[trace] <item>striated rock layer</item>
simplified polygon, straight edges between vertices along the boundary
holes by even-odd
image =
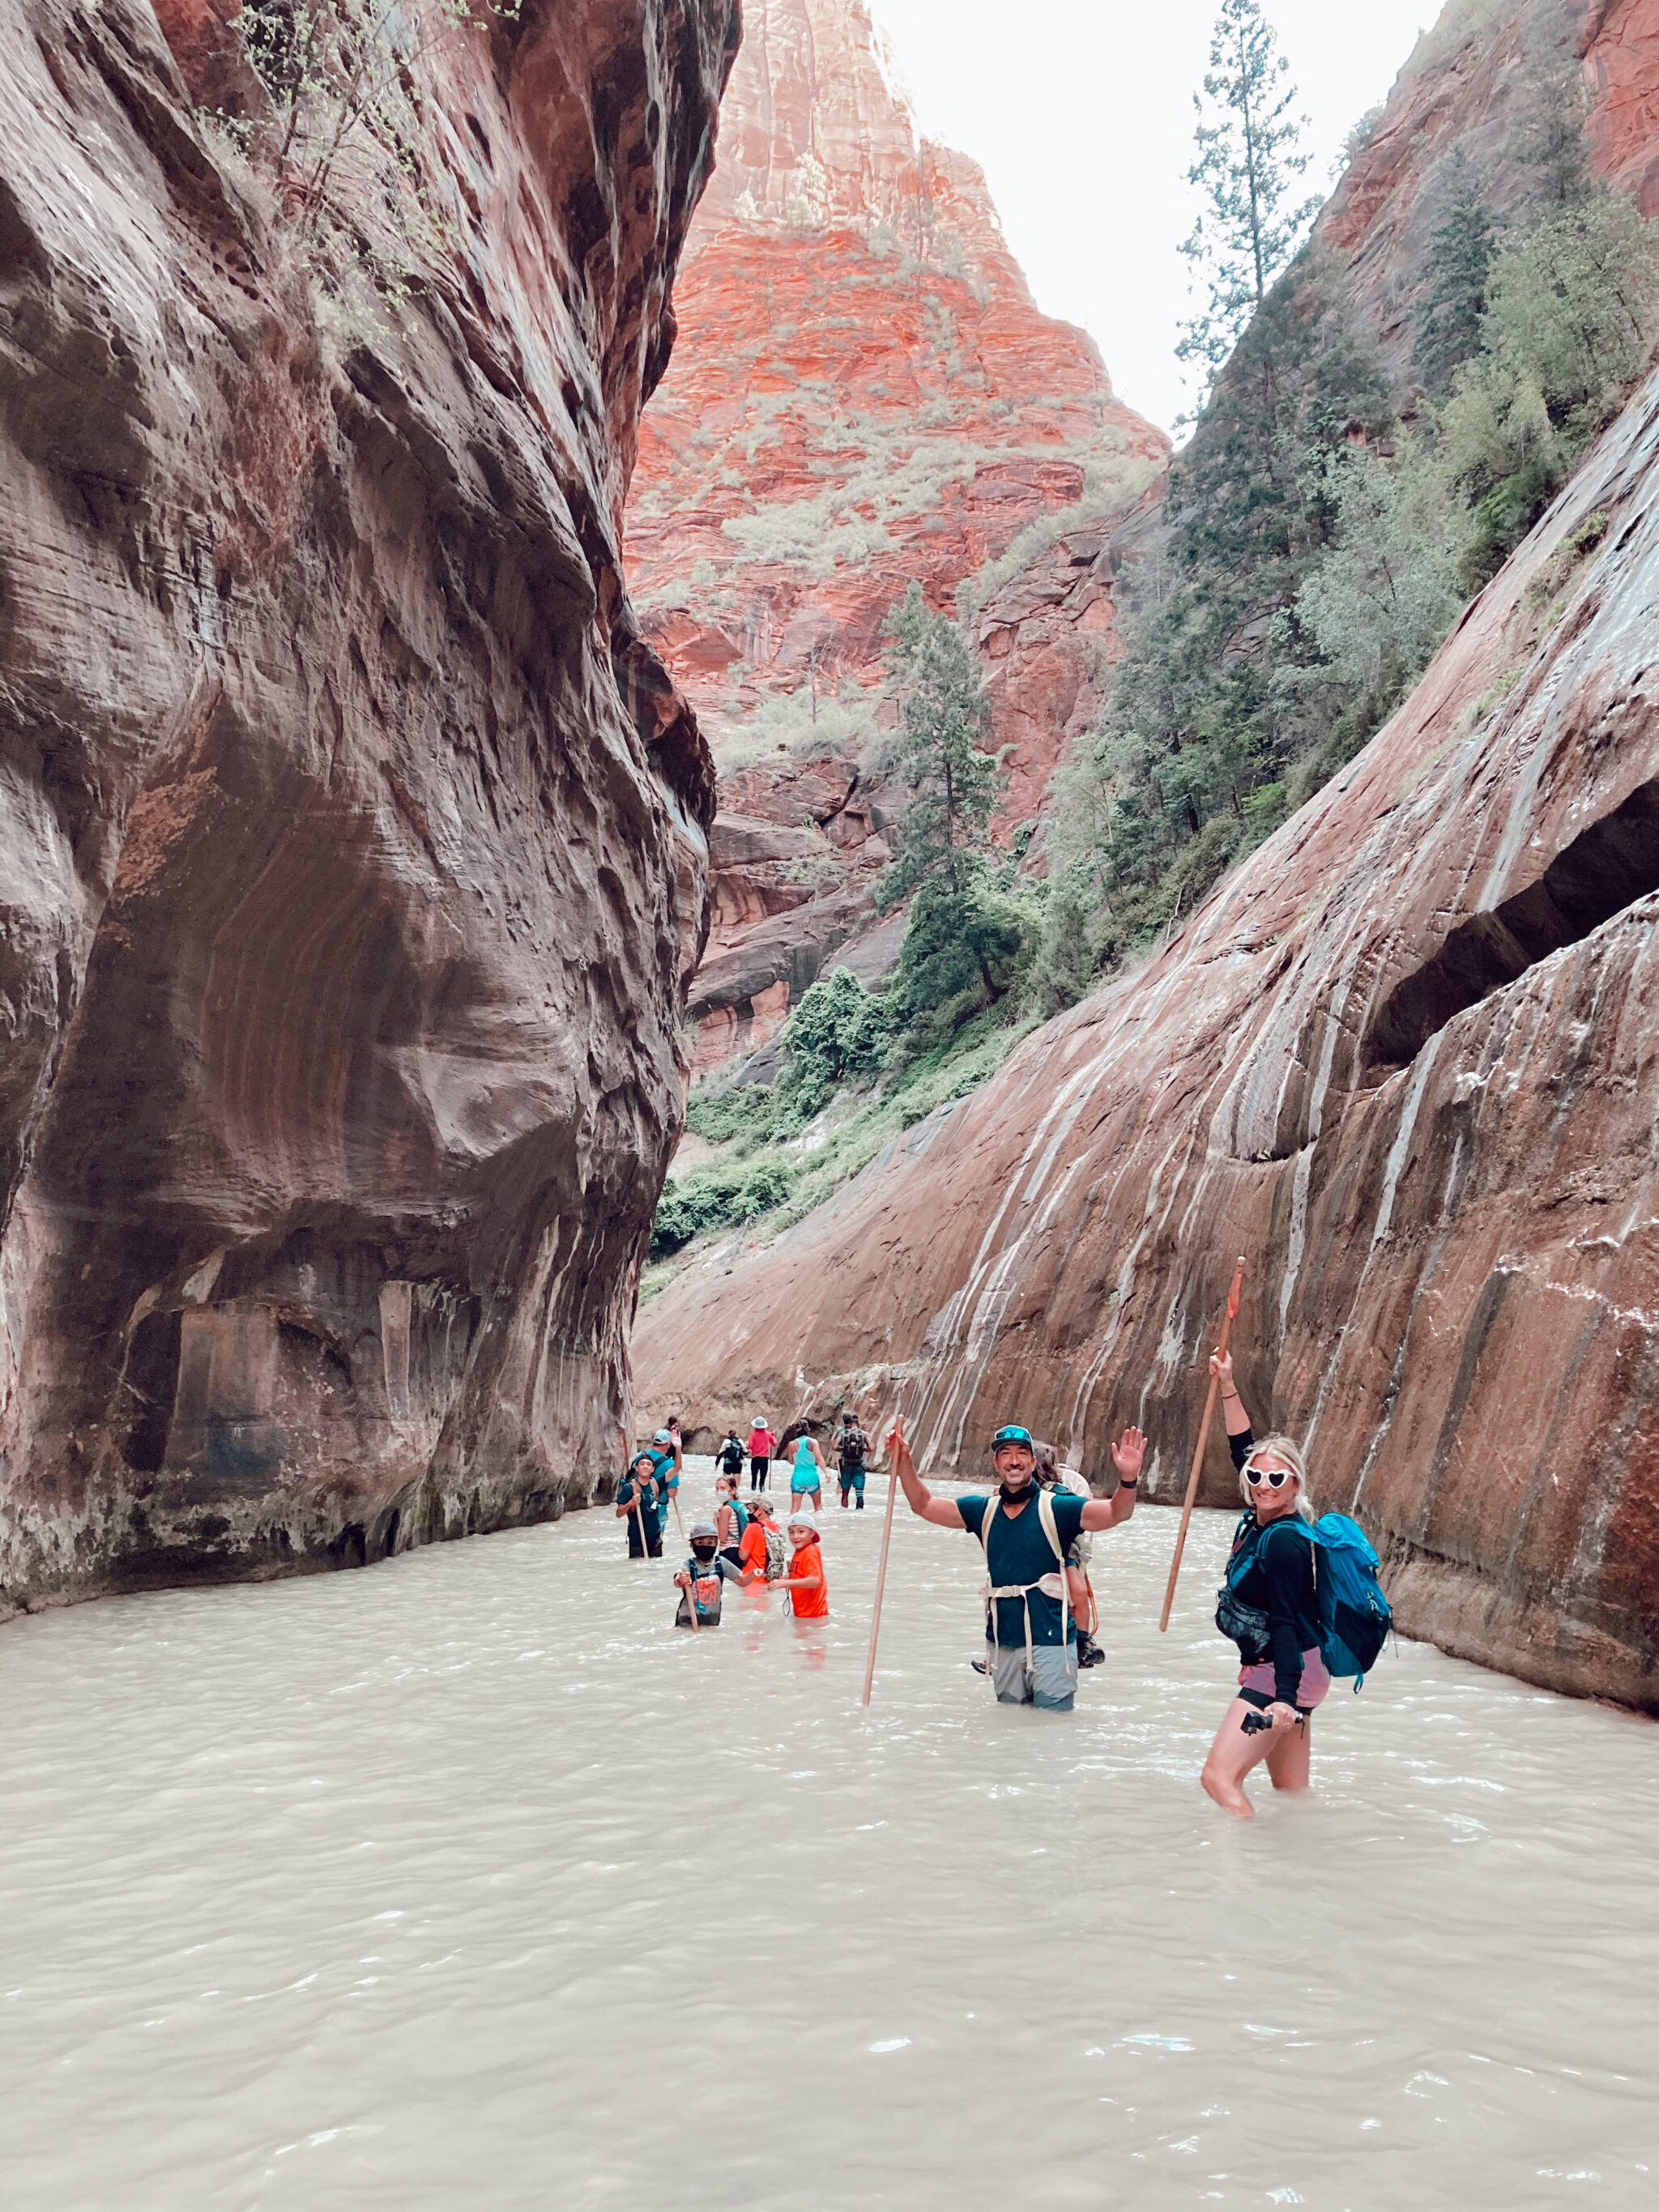
[[[1035,519],[1079,499],[1088,468],[1105,483],[1138,489],[1166,453],[1168,440],[1116,399],[1092,340],[1037,313],[975,164],[921,137],[863,0],[757,0],[722,111],[722,163],[691,234],[677,298],[684,343],[646,422],[627,526],[630,578],[669,663],[716,735],[760,696],[880,676],[880,623],[913,576],[936,605]]]
[[[619,579],[619,525],[641,404],[667,358],[675,260],[711,159],[717,100],[740,26],[727,0],[530,0],[514,23],[452,34],[422,54],[429,126],[424,184],[453,237],[400,313],[325,338],[308,281],[241,167],[202,126],[191,100],[258,100],[234,38],[206,0],[4,0],[6,70],[0,80],[0,915],[1,1456],[7,1608],[172,1580],[356,1563],[418,1540],[555,1514],[611,1468],[627,1397],[623,1332],[653,1204],[680,1119],[677,1014],[702,945],[713,771],[693,718],[637,634]]]
[[[1447,643],[1411,700],[1352,766],[1224,884],[1162,956],[1025,1041],[986,1091],[922,1123],[836,1199],[765,1249],[693,1267],[642,1310],[633,1352],[641,1387],[714,1425],[761,1403],[780,1420],[851,1397],[870,1421],[901,1398],[924,1462],[975,1468],[991,1426],[1017,1418],[1097,1468],[1109,1431],[1138,1419],[1153,1437],[1152,1495],[1178,1496],[1202,1393],[1202,1363],[1236,1252],[1251,1263],[1235,1344],[1244,1395],[1260,1420],[1307,1436],[1318,1500],[1358,1512],[1382,1545],[1403,1628],[1545,1685],[1659,1709],[1659,380],[1652,382]],[[1234,1493],[1218,1437],[1204,1494],[1219,1505]]]

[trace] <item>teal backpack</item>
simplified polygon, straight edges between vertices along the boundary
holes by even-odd
[[[1392,1626],[1391,1608],[1378,1580],[1379,1557],[1358,1522],[1344,1514],[1326,1511],[1312,1526],[1313,1560],[1321,1628],[1321,1655],[1332,1678],[1353,1677],[1356,1693],[1379,1656]]]
[[[1391,1608],[1377,1579],[1378,1556],[1358,1523],[1346,1515],[1328,1511],[1311,1525],[1298,1519],[1267,1524],[1297,1528],[1310,1540],[1319,1620],[1319,1650],[1328,1673],[1334,1679],[1352,1677],[1356,1693],[1377,1658],[1392,1626]],[[1234,1586],[1255,1561],[1258,1547],[1254,1542],[1231,1559],[1217,1613],[1217,1626],[1243,1649],[1247,1643],[1263,1655],[1268,1649],[1268,1614],[1238,1600]]]

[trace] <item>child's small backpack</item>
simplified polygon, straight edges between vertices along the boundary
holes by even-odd
[[[747,1510],[734,1495],[725,1500],[732,1508],[735,1517],[738,1537],[740,1540],[749,1524],[750,1516]]]
[[[1313,1563],[1321,1628],[1321,1655],[1332,1678],[1353,1676],[1356,1693],[1377,1658],[1392,1625],[1391,1608],[1377,1579],[1378,1556],[1358,1523],[1346,1515],[1327,1511],[1312,1525]]]
[[[788,1568],[788,1547],[783,1531],[769,1525],[765,1529],[766,1556],[765,1579],[769,1583],[787,1577]]]

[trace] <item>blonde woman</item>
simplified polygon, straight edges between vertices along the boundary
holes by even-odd
[[[1216,1354],[1210,1367],[1219,1380],[1231,1449],[1247,1506],[1236,1530],[1217,1615],[1218,1626],[1238,1644],[1241,1662],[1237,1691],[1211,1747],[1200,1778],[1210,1798],[1238,1818],[1250,1818],[1253,1809],[1241,1786],[1249,1771],[1264,1759],[1275,1790],[1297,1792],[1309,1787],[1311,1713],[1330,1686],[1319,1648],[1319,1616],[1309,1523],[1313,1518],[1305,1466],[1297,1445],[1276,1435],[1257,1443],[1235,1384],[1231,1358]]]

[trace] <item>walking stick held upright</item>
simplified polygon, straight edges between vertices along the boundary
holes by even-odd
[[[1167,1631],[1177,1579],[1218,1390],[1219,1378],[1212,1371],[1195,1446],[1159,1622],[1160,1632]],[[1224,1358],[1228,1350],[1232,1325],[1237,1313],[1246,1261],[1240,1255],[1228,1296],[1218,1344],[1218,1353]]]
[[[908,1455],[908,1448],[902,1437],[901,1416],[896,1413],[893,1425],[893,1443],[888,1493],[873,1607],[871,1636],[866,1674],[860,1703],[867,1708],[871,1700],[878,1640],[898,1478],[897,1468],[899,1453]]]

